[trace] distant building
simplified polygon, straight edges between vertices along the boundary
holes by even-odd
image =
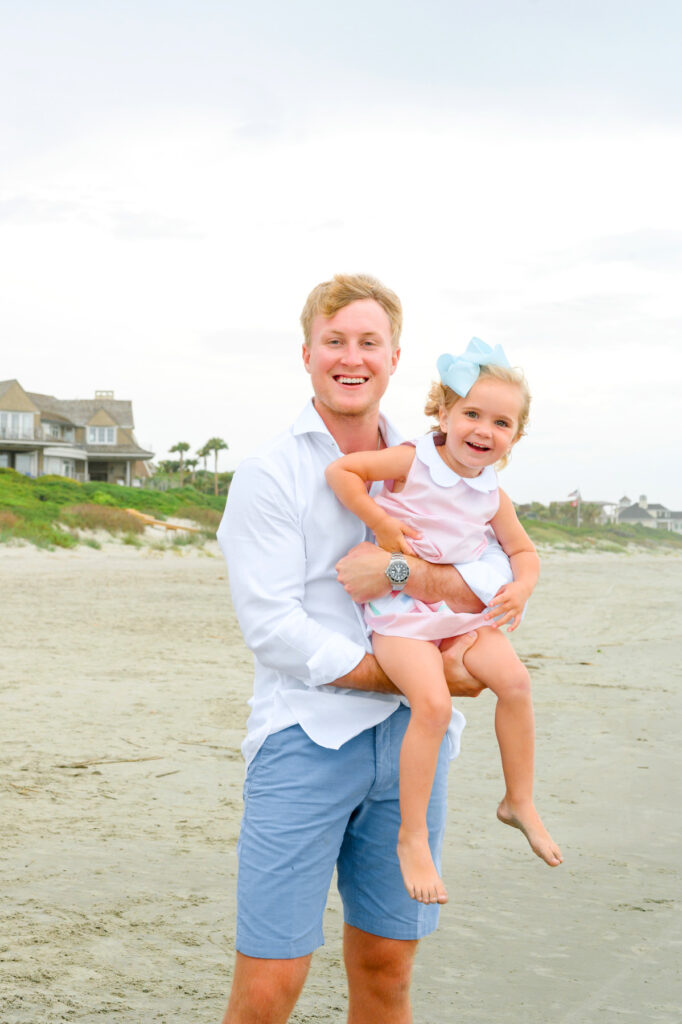
[[[641,495],[637,503],[630,503],[628,498],[621,499],[617,509],[615,521],[620,523],[637,524],[656,529],[665,529],[669,531],[682,532],[682,512],[671,511],[659,503],[648,503],[646,495]]]
[[[0,381],[0,467],[8,467],[32,477],[53,474],[77,480],[132,484],[151,475],[148,465],[154,454],[138,446],[133,431],[134,424],[131,401],[115,400],[113,391],[96,391],[93,400],[62,400],[52,396],[25,391],[17,380]]]

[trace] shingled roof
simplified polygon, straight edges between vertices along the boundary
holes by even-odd
[[[619,515],[619,521],[630,520],[635,520],[650,519],[655,522],[656,517],[652,515],[646,510],[635,504],[627,508],[621,509]]]
[[[66,419],[75,426],[84,427],[89,423],[98,411],[105,410],[117,424],[126,429],[134,429],[134,424],[131,401],[101,398],[65,400],[59,399],[54,396],[30,392],[25,392],[43,413],[56,415]]]

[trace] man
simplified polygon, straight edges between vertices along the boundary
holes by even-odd
[[[395,850],[398,827],[398,753],[410,713],[371,653],[360,609],[355,603],[388,592],[407,573],[406,592],[427,601],[445,600],[459,609],[477,611],[510,576],[503,556],[492,550],[491,560],[461,569],[480,596],[475,596],[454,567],[432,565],[410,556],[396,567],[389,555],[367,542],[364,525],[342,507],[324,481],[325,466],[341,454],[399,443],[400,437],[379,412],[379,402],[399,361],[402,312],[397,296],[372,277],[339,275],[314,289],[303,311],[303,359],[315,395],[291,429],[239,465],[218,535],[227,560],[233,601],[246,642],[255,655],[254,693],[243,751],[247,765],[244,814],[239,843],[237,950],[232,991],[223,1024],[277,1024],[287,1021],[303,986],[314,948],[322,944],[322,916],[334,867],[344,907],[344,956],[349,988],[349,1024],[407,1024],[411,1019],[409,983],[417,940],[437,927],[439,907],[412,901],[403,887]],[[454,757],[464,719],[456,712],[442,749],[429,810],[430,843],[437,865],[444,826],[448,753]],[[481,688],[463,669],[462,654],[474,637],[458,639],[443,655],[452,694],[477,694]]]

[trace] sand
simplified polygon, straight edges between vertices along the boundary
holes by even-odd
[[[216,546],[165,553],[110,544],[102,548],[48,553],[28,547],[0,547],[2,610],[0,793],[2,900],[0,914],[0,1022],[185,1022],[218,1024],[224,1010],[232,962],[236,857],[243,767],[239,750],[250,689],[250,661],[231,610],[225,568]],[[564,865],[552,871],[530,853],[521,835],[494,819],[501,786],[489,695],[460,704],[468,719],[461,756],[452,769],[444,874],[451,896],[438,932],[421,944],[413,984],[415,1022],[563,1024],[680,1022],[680,841],[680,666],[682,560],[678,555],[553,553],[545,557],[542,580],[515,643],[533,675],[538,727],[537,802],[566,856]],[[344,1022],[346,1001],[340,942],[341,918],[337,893],[332,889],[325,924],[327,944],[315,957],[310,977],[292,1022]]]

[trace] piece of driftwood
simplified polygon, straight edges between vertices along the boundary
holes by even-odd
[[[182,530],[188,532],[201,533],[200,528],[179,525],[158,520],[151,516],[143,513],[135,509],[129,508],[125,510],[145,523],[145,525],[162,527],[167,530]]]

